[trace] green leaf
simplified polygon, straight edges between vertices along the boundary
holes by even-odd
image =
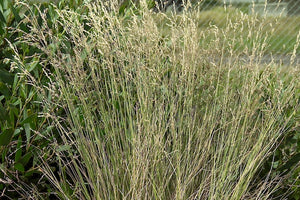
[[[20,163],[16,163],[14,166],[15,169],[21,172],[25,172],[25,170],[24,166]]]
[[[2,82],[0,82],[0,94],[2,94],[6,97],[9,98],[11,95],[11,93],[8,87]]]
[[[2,4],[4,9],[8,9],[8,0],[3,0],[3,4]]]
[[[35,173],[36,174],[40,174],[41,172],[35,169],[31,169],[27,170],[25,174],[24,173],[25,177],[30,177]]]
[[[34,61],[31,63],[29,63],[27,68],[28,72],[31,72],[32,71],[38,66],[39,62],[38,61]]]
[[[19,162],[23,164],[25,167],[26,165],[29,161],[32,156],[32,154],[33,153],[29,152],[27,153],[21,158]]]
[[[33,120],[34,122],[37,117],[37,114],[35,113],[30,115],[22,121],[19,123],[22,125],[29,123],[31,123]]]
[[[7,113],[1,102],[0,103],[0,120],[8,120],[7,115]]]
[[[1,26],[3,25],[1,23],[0,25],[0,38],[1,36],[0,41],[0,45],[2,45],[4,40],[3,40],[5,37],[4,33],[5,35],[5,28]],[[1,11],[0,10],[0,12],[1,12]]]
[[[51,19],[54,23],[56,20],[59,16],[57,12],[56,12],[54,8],[50,3],[48,10],[49,8],[49,13],[51,17]]]
[[[295,154],[294,157],[293,155],[291,159],[289,159],[287,163],[279,168],[278,170],[281,171],[287,170],[289,171],[292,167],[293,166],[300,161],[300,153]]]
[[[13,106],[17,106],[18,105],[22,102],[20,98],[16,99],[12,104]]]
[[[15,123],[15,117],[19,116],[18,115],[18,113],[20,110],[15,107],[11,105],[10,104],[9,108],[8,112],[9,111],[8,115],[9,117],[9,121],[12,125],[13,127]]]
[[[20,22],[21,20],[21,18],[18,12],[12,4],[10,8],[11,9],[17,22]]]
[[[17,149],[16,147],[17,150],[15,154],[15,162],[18,162],[20,159],[22,155],[22,147],[21,149],[22,142],[22,138],[20,134],[18,138]]]
[[[6,24],[6,20],[1,10],[0,11],[0,20],[4,23]]]
[[[31,124],[28,123],[24,124],[24,126],[26,137],[26,143],[28,146],[30,142],[31,132],[30,125]]]
[[[57,150],[58,152],[67,151],[71,149],[71,146],[69,145],[64,145],[57,147]]]
[[[17,128],[14,132],[14,136],[20,135],[18,134],[22,131],[20,130],[24,130],[21,128]]]
[[[3,15],[5,18],[7,23],[8,23],[9,15],[10,17],[11,11],[9,9],[5,9],[7,10],[3,11]]]
[[[12,128],[8,128],[10,129],[5,129],[0,135],[0,146],[5,146],[9,144],[13,136],[14,131],[13,130]]]
[[[1,81],[10,85],[12,85],[14,80],[14,76],[10,73],[4,70],[0,69],[0,81]]]

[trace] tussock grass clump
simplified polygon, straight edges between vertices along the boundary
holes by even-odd
[[[132,13],[126,17],[117,16],[117,3],[113,1],[105,5],[100,1],[84,5],[88,11],[85,16],[69,10],[58,11],[57,25],[50,28],[45,25],[32,21],[32,32],[24,40],[39,47],[47,56],[44,63],[49,63],[54,70],[44,70],[49,78],[49,86],[45,87],[36,82],[44,99],[44,106],[60,133],[62,142],[52,146],[56,154],[60,168],[55,175],[46,162],[43,171],[56,188],[57,195],[63,199],[264,199],[268,199],[280,183],[281,179],[267,176],[263,179],[256,179],[256,175],[267,157],[275,150],[278,139],[290,129],[289,122],[299,110],[299,81],[299,68],[286,69],[274,64],[263,65],[252,61],[248,63],[240,62],[236,53],[229,48],[238,35],[226,35],[226,30],[221,31],[214,25],[200,32],[197,27],[196,13],[183,11],[180,15],[180,22],[176,21],[178,16],[170,17],[169,33],[165,36],[157,19],[157,15],[144,8],[142,3],[139,15]],[[261,56],[265,48],[265,38],[261,38],[255,27],[248,31],[255,42],[250,51],[244,47],[250,58]],[[64,108],[65,113],[60,115],[52,111],[55,106]],[[213,39],[205,37],[207,30],[216,34]],[[208,39],[205,48],[200,42]],[[228,34],[234,25],[229,23]],[[246,19],[251,22],[249,15]]]

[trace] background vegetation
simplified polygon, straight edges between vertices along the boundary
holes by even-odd
[[[291,62],[291,66],[258,62],[264,55],[275,52],[289,52],[295,57],[299,48],[299,40],[297,24],[289,34],[282,35],[283,23],[291,24],[296,18],[262,18],[258,16],[249,16],[238,9],[217,7],[204,11],[195,6],[180,13],[150,12],[154,5],[151,1],[132,2],[98,1],[87,3],[80,1],[60,1],[55,4],[27,4],[22,1],[2,0],[0,4],[0,128],[0,194],[2,198],[61,199],[278,199],[285,197],[292,199],[300,199],[299,180],[300,139],[299,120],[299,102],[300,98],[299,67]],[[242,61],[246,56],[250,62]]]

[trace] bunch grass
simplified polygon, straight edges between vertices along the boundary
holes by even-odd
[[[139,13],[128,11],[127,16],[118,16],[118,2],[96,1],[83,5],[88,11],[84,16],[66,9],[56,11],[58,15],[57,25],[50,28],[32,19],[32,32],[23,38],[25,42],[38,47],[47,55],[43,63],[50,63],[54,71],[44,70],[50,82],[48,86],[43,85],[36,80],[32,80],[40,90],[40,94],[43,98],[44,112],[54,123],[61,136],[62,141],[51,145],[56,156],[59,169],[55,174],[46,162],[41,169],[56,189],[55,194],[62,199],[240,199],[270,199],[282,181],[281,177],[266,176],[258,180],[257,175],[265,161],[275,150],[279,139],[290,130],[289,123],[299,111],[299,68],[282,66],[272,63],[263,65],[251,58],[259,58],[265,52],[269,36],[263,33],[263,24],[257,22],[257,17],[245,15],[236,23],[228,20],[224,29],[211,25],[204,29],[199,29],[197,16],[202,15],[199,11],[184,11],[179,15],[154,14],[147,9],[146,2],[142,1]],[[232,34],[233,30],[243,26],[249,26],[247,31],[251,46],[239,45],[236,41],[242,41],[239,34]],[[54,112],[56,107],[64,108],[65,114],[61,115]],[[250,61],[246,63],[237,58],[242,55],[249,57]],[[168,18],[168,24],[162,25],[159,17]],[[164,26],[169,27],[166,34]]]

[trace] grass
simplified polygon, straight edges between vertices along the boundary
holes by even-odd
[[[257,20],[256,24],[261,24],[258,26],[264,26],[260,33],[263,34],[262,38],[269,38],[266,49],[266,54],[290,54],[293,52],[295,43],[300,29],[300,25],[298,22],[300,17],[296,16],[278,17],[263,17],[257,16],[256,19]],[[219,6],[214,6],[210,9],[205,10],[198,12],[198,16],[193,17],[198,21],[196,23],[200,30],[205,29],[209,26],[217,26],[220,30],[228,28],[228,24],[232,23],[236,25],[241,24],[241,21],[245,21],[245,16],[248,12],[248,8],[249,4],[237,4],[236,8],[230,5],[226,8]],[[241,40],[244,41],[248,41],[247,37],[249,32],[251,28],[255,28],[253,23],[250,27],[245,26],[245,23],[242,30],[232,29],[229,34],[233,34],[237,32],[242,37]],[[167,16],[158,16],[162,26],[166,26],[169,22],[171,13],[170,10]],[[250,46],[250,49],[252,44],[241,42],[237,46],[241,50],[245,49],[243,45]],[[30,2],[48,2],[48,0],[38,1],[34,0]],[[164,29],[165,34],[169,33],[167,26]],[[179,21],[181,16],[177,16]],[[300,50],[298,46],[297,52]]]
[[[282,177],[265,176],[264,179],[258,179],[257,175],[265,160],[275,151],[278,140],[292,128],[288,126],[299,111],[299,68],[287,68],[272,64],[261,65],[255,62],[241,63],[237,60],[240,55],[261,57],[268,50],[265,26],[258,18],[244,15],[233,9],[233,21],[221,22],[231,9],[226,12],[220,12],[220,7],[214,10],[201,12],[184,12],[180,15],[154,14],[142,7],[139,15],[131,13],[124,17],[113,14],[117,11],[113,0],[106,8],[101,1],[85,5],[86,15],[81,15],[69,10],[57,10],[59,17],[52,29],[41,23],[36,23],[33,16],[31,33],[23,38],[28,43],[41,49],[47,56],[41,63],[50,63],[54,70],[52,73],[44,69],[50,84],[46,86],[35,80],[31,80],[38,88],[45,109],[44,114],[54,121],[63,141],[50,144],[60,168],[55,174],[47,163],[40,169],[56,189],[55,194],[62,199],[236,199],[269,199],[282,182]],[[65,110],[65,115],[59,115],[53,111],[58,106]],[[247,34],[242,34],[242,26]],[[229,62],[223,62],[225,58],[229,58]],[[62,26],[64,30],[54,28]]]
[[[241,53],[246,47],[252,49],[252,44],[256,42],[252,40],[256,38],[251,35],[249,39],[249,34],[260,34],[259,38],[263,39],[267,39],[265,50],[265,54],[290,54],[292,53],[300,30],[299,17],[295,16],[279,17],[270,17],[252,16],[247,14],[242,7],[234,7],[228,6],[227,8],[221,7],[215,7],[211,9],[199,12],[197,12],[197,16],[192,17],[196,19],[195,23],[199,31],[207,30],[207,27],[216,26],[221,33],[230,35],[234,34],[239,35],[239,39],[236,43],[235,49]],[[163,32],[166,36],[170,31],[166,24],[169,24],[172,17],[172,13],[170,13],[166,16],[162,14],[158,14],[157,18],[160,20]],[[208,32],[209,41],[213,38],[214,34]],[[181,19],[180,15],[176,16],[177,22]],[[299,47],[297,47],[297,52],[299,51]],[[260,30],[257,32],[254,30]]]

